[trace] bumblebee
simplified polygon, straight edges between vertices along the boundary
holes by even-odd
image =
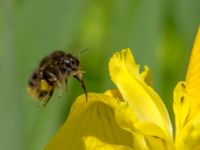
[[[71,54],[70,53],[66,53],[60,50],[56,50],[42,59],[39,64],[38,66],[33,72],[28,81],[28,92],[31,96],[40,100],[44,106],[46,105],[52,96],[55,88],[59,88],[62,93],[62,85],[66,86],[67,85],[67,81],[70,76],[72,76],[78,80],[80,82],[84,92],[87,100],[87,93],[86,89],[82,75],[83,71],[80,70],[80,63],[79,59],[75,57]]]

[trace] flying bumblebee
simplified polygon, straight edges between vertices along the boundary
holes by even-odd
[[[44,106],[46,105],[52,96],[55,88],[59,88],[60,92],[62,91],[62,85],[66,86],[69,76],[73,76],[75,78],[80,82],[85,94],[87,101],[87,93],[86,89],[82,75],[83,71],[80,70],[80,63],[79,59],[75,57],[71,54],[70,53],[66,53],[60,50],[56,50],[42,59],[39,64],[38,66],[33,72],[28,81],[28,92],[31,96],[40,100]]]

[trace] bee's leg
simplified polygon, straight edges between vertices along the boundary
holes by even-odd
[[[64,90],[67,91],[67,81],[69,80],[65,79],[63,83],[64,85]]]
[[[48,98],[44,100],[43,106],[45,107],[47,103],[48,103],[51,98],[53,94],[53,88],[49,93],[48,97],[46,97]]]
[[[81,84],[83,90],[85,94],[86,99],[86,103],[88,98],[86,87],[81,75],[77,74],[73,76],[75,77],[73,78],[76,78]]]
[[[45,107],[46,105],[49,101],[51,97],[49,97],[45,99],[40,101],[37,106],[40,107]]]
[[[56,85],[58,88],[59,92],[58,96],[61,97],[63,92],[62,85],[58,80],[56,83]]]
[[[46,73],[48,76],[48,81],[52,83],[52,85],[53,83],[55,87],[56,86],[59,90],[59,95],[57,96],[61,97],[63,92],[62,91],[62,85],[57,76],[50,72],[51,71],[46,71]]]
[[[48,91],[43,89],[38,96],[40,100],[37,106],[39,107],[44,106],[44,104],[46,100],[49,96],[49,95]]]

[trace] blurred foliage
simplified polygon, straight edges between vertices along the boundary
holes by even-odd
[[[153,79],[155,88],[161,96],[173,119],[172,106],[172,92],[175,85],[179,80],[184,80],[184,76],[189,56],[193,43],[199,22],[200,16],[200,1],[196,0],[167,0],[151,0],[147,1],[143,0],[100,0],[56,0],[1,0],[0,5],[0,91],[0,113],[1,117],[0,130],[0,149],[5,150],[38,150],[42,148],[61,125],[66,118],[71,104],[77,96],[83,93],[83,92],[78,82],[72,78],[70,78],[67,90],[59,99],[56,91],[51,100],[45,108],[38,108],[36,102],[34,102],[26,92],[27,80],[33,70],[37,65],[41,58],[56,49],[61,49],[79,56],[80,51],[89,47],[88,51],[80,55],[83,70],[85,70],[84,78],[87,84],[88,91],[93,92],[103,92],[109,88],[114,88],[109,76],[108,67],[109,59],[113,52],[122,48],[131,47],[138,63],[150,65],[153,75]]]

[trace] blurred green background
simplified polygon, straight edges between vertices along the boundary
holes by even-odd
[[[104,92],[106,89],[115,88],[109,77],[108,66],[109,59],[114,51],[129,47],[131,48],[138,63],[142,65],[147,64],[151,68],[153,76],[154,86],[156,90],[160,95],[168,108],[173,119],[172,104],[172,92],[174,87],[179,80],[184,80],[184,76],[189,56],[200,20],[200,0],[194,0],[125,0],[64,0],[2,0],[0,3],[0,116],[0,150],[40,150],[44,146],[65,120],[71,104],[77,96],[83,93],[79,83],[71,77],[68,86],[68,91],[63,94],[59,99],[57,90],[53,97],[46,107],[37,107],[37,103],[26,93],[27,81],[32,71],[37,65],[41,58],[54,50],[59,49],[65,50],[75,55],[79,54],[82,49],[89,48],[89,50],[80,56],[82,67],[86,72],[84,76],[87,86],[88,92]]]

